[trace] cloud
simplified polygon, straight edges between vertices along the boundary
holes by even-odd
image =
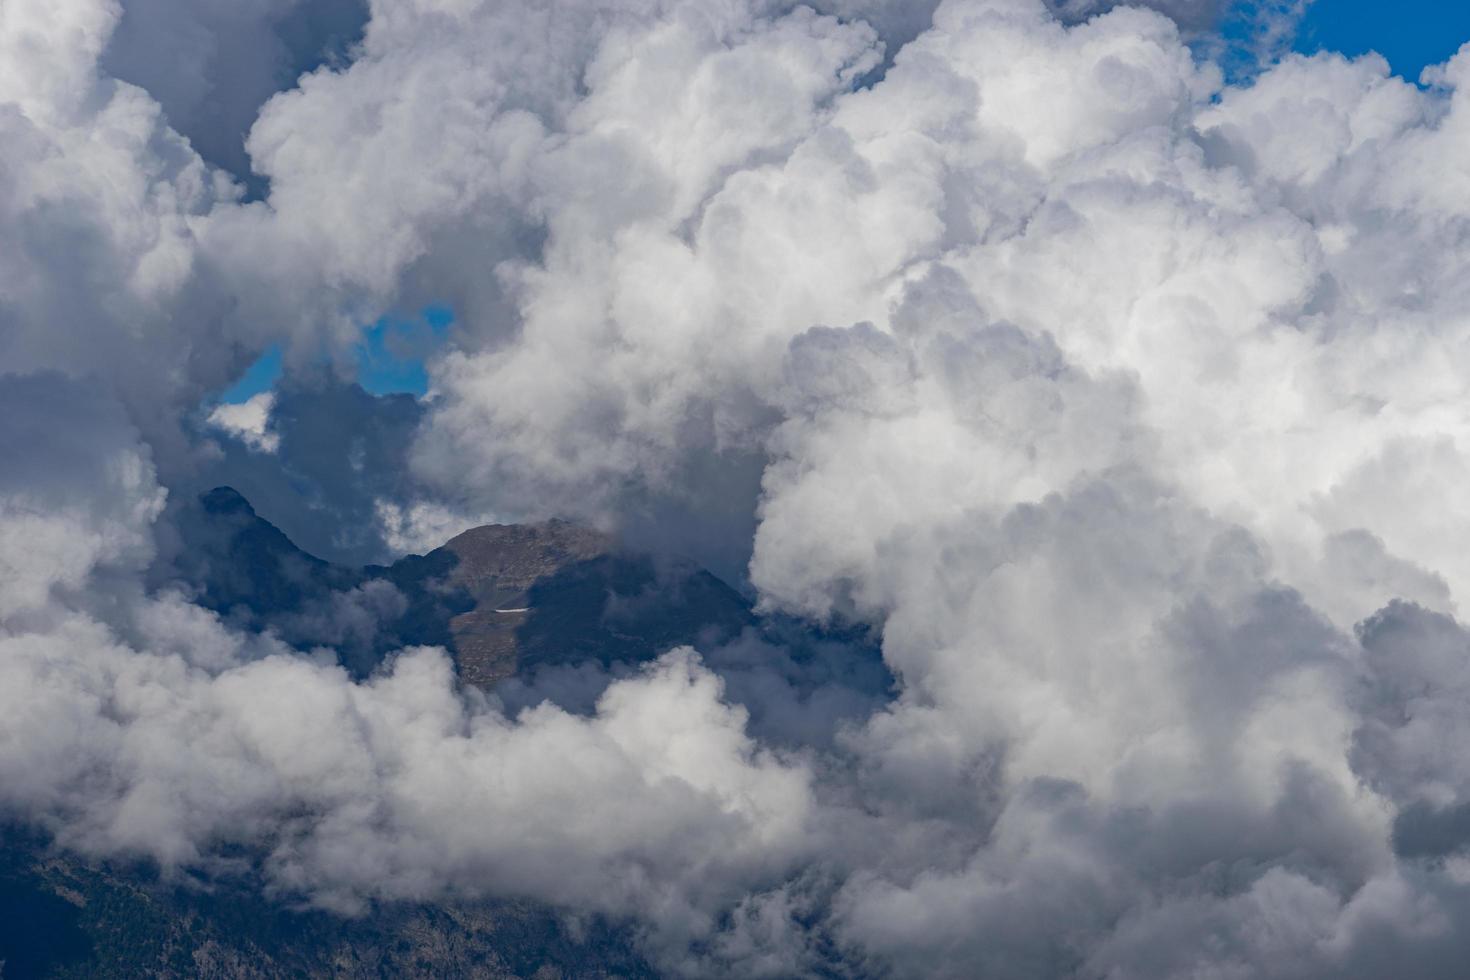
[[[1135,5],[1152,8],[1171,17],[1184,29],[1201,30],[1214,26],[1230,5],[1220,0],[1156,0],[1152,2]],[[1122,5],[1110,0],[1064,0],[1049,4],[1064,20],[1077,21],[1092,17]]]
[[[279,893],[352,913],[374,901],[510,894],[636,921],[665,970],[694,975],[1453,977],[1464,959],[1467,795],[1464,509],[1467,170],[1463,162],[1468,54],[1449,61],[1423,90],[1390,77],[1381,58],[1289,57],[1236,85],[1199,43],[1217,8],[952,0],[932,7],[670,3],[376,2],[352,58],[267,87],[287,6],[248,8],[250,65],[229,128],[267,96],[244,144],[270,195],[255,203],[185,140],[190,63],[140,89],[112,78],[126,52],[209,49],[226,15],[76,2],[54,20],[22,0],[0,22],[0,348],[0,570],[0,801],[88,854],[145,854],[180,873],[229,874],[221,845],[242,845]],[[457,690],[442,650],[406,649],[377,675],[354,682],[325,648],[312,658],[222,623],[169,588],[165,499],[228,469],[258,483],[263,508],[345,555],[424,545],[467,520],[577,516],[738,571],[765,613],[825,638],[804,644],[750,634],[701,658],[675,649],[644,669],[551,671],[487,696]],[[425,399],[374,400],[333,375],[363,323],[433,300],[456,310]],[[201,438],[199,400],[271,341],[288,349],[284,387],[214,419],[246,440]],[[395,597],[359,593],[296,624],[347,649]]]
[[[182,2],[175,0],[127,0],[101,58],[101,66],[109,75],[142,87],[162,106],[172,128],[185,137],[203,158],[249,183],[250,169],[243,142],[262,104],[274,93],[293,86],[298,76],[334,59],[344,59],[368,18],[368,5],[362,0],[252,0],[246,3]]]
[[[407,650],[390,671],[361,686],[337,669],[277,651],[208,672],[175,655],[128,648],[97,624],[74,623],[60,633],[11,635],[2,640],[6,678],[5,803],[56,833],[61,844],[89,853],[147,856],[170,866],[212,867],[209,849],[229,842],[257,852],[274,887],[346,913],[362,911],[364,901],[483,895],[488,889],[620,915],[637,906],[677,937],[698,936],[743,879],[788,859],[800,843],[807,798],[803,773],[752,747],[741,731],[741,715],[718,702],[718,681],[685,652],[670,654],[643,675],[610,686],[592,718],[580,718],[546,705],[514,719],[466,707],[453,691],[450,663],[441,650]],[[198,640],[228,642],[217,625],[179,607],[147,609],[143,627],[181,628],[167,617],[190,618]],[[35,748],[44,745],[52,765],[40,770]],[[57,682],[86,666],[85,680]]]
[[[149,526],[164,506],[165,495],[155,482],[151,455],[113,401],[101,392],[52,373],[26,376],[0,375],[0,412],[6,423],[0,430],[0,542],[0,565],[7,583],[0,595],[0,617],[36,615],[47,609],[55,591],[84,593],[98,571],[139,571],[154,554]]]
[[[280,436],[270,428],[271,413],[275,403],[275,393],[267,391],[259,393],[238,404],[221,404],[211,411],[207,420],[209,424],[238,440],[254,452],[274,453],[279,449]]]

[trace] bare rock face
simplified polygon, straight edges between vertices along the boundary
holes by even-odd
[[[443,581],[469,598],[473,605],[448,621],[460,677],[467,683],[487,687],[515,674],[552,664],[635,662],[652,658],[676,645],[728,639],[755,620],[745,599],[710,573],[686,561],[657,560],[650,555],[622,550],[610,536],[562,520],[530,525],[490,525],[464,532],[427,557],[448,564],[440,555],[453,555],[454,562]]]
[[[464,682],[486,687],[515,673],[520,662],[518,636],[532,614],[532,590],[538,583],[548,581],[570,567],[595,561],[613,552],[613,539],[596,531],[561,521],[529,525],[490,525],[473,528],[453,538],[441,548],[458,559],[446,581],[468,593],[474,602],[474,607],[451,618],[449,625],[460,675]]]

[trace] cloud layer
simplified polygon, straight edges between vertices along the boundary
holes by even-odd
[[[1222,14],[1210,4],[1049,5],[1037,0],[953,0],[927,5],[375,0],[351,51],[317,64],[357,24],[349,4],[210,7],[19,0],[0,8],[0,779],[0,806],[88,854],[145,856],[180,874],[227,874],[243,847],[281,896],[353,914],[375,901],[514,895],[632,920],[666,971],[696,976],[1455,977],[1470,950],[1470,635],[1456,620],[1470,592],[1466,510],[1470,227],[1470,52],[1408,85],[1379,58],[1289,57],[1235,86],[1194,40]],[[689,649],[584,685],[579,705],[457,691],[443,651],[412,648],[359,684],[323,649],[309,657],[221,622],[167,582],[168,494],[189,492],[221,467],[255,473],[265,495],[309,483],[344,529],[343,552],[417,543],[467,520],[574,516],[736,571],[767,612],[878,636],[898,690],[875,707],[815,669],[800,679],[751,638],[702,658]],[[365,402],[335,381],[363,324],[432,302],[456,311],[423,405]],[[200,402],[273,342],[284,345],[292,381],[244,406],[201,411]],[[239,126],[267,198],[249,202],[229,140]],[[213,59],[236,16],[249,43]],[[166,51],[169,73],[139,68]]]

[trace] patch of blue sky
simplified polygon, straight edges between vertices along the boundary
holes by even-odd
[[[273,388],[282,371],[282,351],[279,345],[272,345],[229,387],[218,393],[216,400],[223,403],[234,404],[243,403],[256,395]]]
[[[1247,83],[1269,61],[1289,51],[1310,55],[1326,50],[1354,57],[1374,51],[1386,58],[1395,74],[1417,83],[1425,67],[1446,62],[1470,37],[1470,0],[1398,0],[1392,4],[1379,0],[1311,0],[1304,4],[1296,0],[1232,0],[1216,34],[1199,37],[1191,44],[1198,56],[1218,61],[1231,84]]]
[[[1391,4],[1380,0],[1316,0],[1309,6],[1297,32],[1293,50],[1309,55],[1326,49],[1355,57],[1374,50],[1387,59],[1394,73],[1409,81],[1417,82],[1425,68],[1449,60],[1470,37],[1470,0],[1399,0]]]
[[[454,319],[453,310],[444,306],[428,306],[416,318],[385,317],[365,329],[361,340],[353,349],[358,384],[374,395],[405,393],[420,397],[427,393],[428,379],[425,360],[443,341]],[[216,394],[214,401],[237,404],[274,387],[284,370],[280,345],[271,345],[232,385]]]
[[[417,318],[407,320],[385,317],[365,330],[361,341],[354,350],[357,366],[357,381],[364,389],[375,395],[407,393],[422,397],[427,391],[429,382],[424,360],[442,343],[454,318],[452,310],[441,306],[431,306],[424,309]]]

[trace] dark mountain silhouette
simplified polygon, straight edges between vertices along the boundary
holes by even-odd
[[[331,564],[301,550],[236,492],[223,486],[207,493],[177,516],[181,545],[175,564],[178,577],[196,592],[197,601],[249,629],[270,629],[300,648],[333,647],[354,675],[367,675],[392,649],[433,643],[450,649],[464,682],[486,687],[513,675],[549,664],[639,662],[683,643],[712,643],[728,639],[756,621],[743,595],[694,564],[621,549],[609,535],[561,520],[525,525],[489,525],[468,530],[426,555],[406,557],[390,565],[355,568]]]

